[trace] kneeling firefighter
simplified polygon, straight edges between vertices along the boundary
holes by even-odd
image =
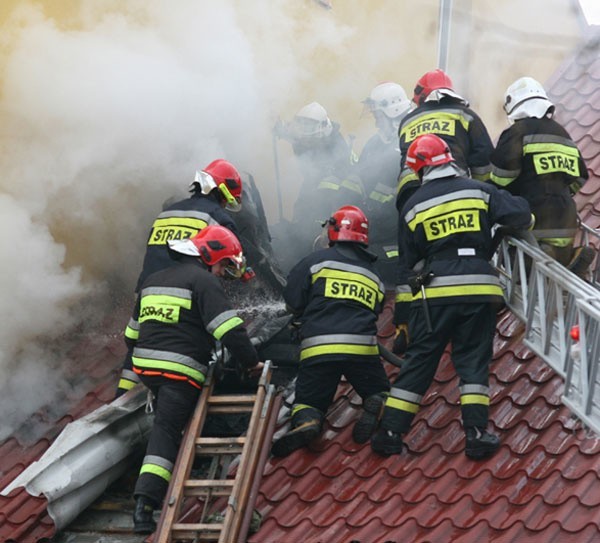
[[[141,469],[135,488],[134,531],[138,533],[152,533],[156,528],[152,512],[160,506],[168,487],[184,428],[196,406],[216,341],[220,341],[238,361],[242,372],[260,368],[259,357],[247,334],[243,321],[232,308],[218,278],[240,278],[246,264],[239,239],[228,229],[219,225],[208,225],[189,240],[168,241],[168,250],[176,264],[149,275],[142,283],[132,318],[140,326],[132,353],[133,371],[155,396],[155,417]]]
[[[299,324],[301,342],[299,367],[295,388],[295,402],[292,409],[291,430],[273,442],[272,455],[283,457],[308,444],[320,434],[326,412],[333,401],[340,378],[344,375],[364,401],[364,413],[354,427],[353,435],[356,442],[365,443],[377,425],[379,414],[390,385],[379,355],[376,323],[384,298],[384,286],[373,265],[375,257],[366,250],[368,243],[368,221],[363,211],[354,206],[342,206],[326,221],[329,247],[310,254],[293,267],[289,274],[283,294],[286,304]]]

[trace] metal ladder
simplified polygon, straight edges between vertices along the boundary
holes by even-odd
[[[183,438],[153,541],[157,543],[173,543],[181,541],[230,543],[245,542],[261,477],[270,448],[262,445],[272,439],[278,408],[275,404],[281,401],[270,382],[272,369],[270,361],[266,361],[255,394],[229,395],[213,395],[215,368],[211,366],[197,406]],[[215,414],[230,414],[251,413],[246,435],[238,437],[202,437],[202,430],[207,416]],[[189,522],[182,521],[182,507],[187,497],[203,498],[201,521]],[[191,477],[194,459],[200,456],[212,457],[207,479],[196,479]],[[214,506],[221,504],[224,511],[218,522],[207,522],[207,515],[215,498]],[[239,460],[233,479],[228,475],[233,461]],[[195,502],[199,509],[200,502]],[[222,477],[217,478],[218,471]]]

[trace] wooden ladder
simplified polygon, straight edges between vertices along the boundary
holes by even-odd
[[[153,539],[154,543],[173,543],[181,541],[230,543],[245,542],[261,477],[270,449],[268,445],[272,438],[280,399],[270,381],[272,369],[270,361],[266,361],[255,394],[227,395],[213,395],[214,381],[214,364],[210,369],[195,411],[183,437],[157,528]],[[238,437],[202,437],[202,430],[207,416],[215,414],[236,414],[251,413],[246,435]],[[181,520],[183,502],[186,497],[204,498],[200,522],[188,523]],[[193,460],[200,456],[212,457],[207,479],[191,479]],[[224,512],[217,522],[205,522],[213,498],[223,501]],[[233,478],[227,478],[230,464],[240,458]],[[217,478],[217,472],[221,473],[221,478]]]

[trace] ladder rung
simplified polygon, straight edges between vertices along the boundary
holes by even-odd
[[[205,446],[207,445],[197,446],[196,452],[196,456],[218,456],[233,455],[237,455],[241,454],[243,449],[243,445],[225,446],[213,445]]]
[[[206,495],[210,492],[212,496],[229,496],[233,487],[235,481],[232,479],[221,479],[219,480],[186,480],[184,483],[184,492],[186,496],[202,496]]]
[[[256,395],[211,395],[208,399],[209,405],[238,404],[254,404],[256,400]]]
[[[171,533],[175,541],[178,538],[183,539],[187,539],[195,541],[215,541],[215,536],[222,531],[224,524],[222,523],[198,524],[189,524],[177,523],[172,526]],[[204,532],[204,534],[200,534],[199,532]]]
[[[253,405],[249,404],[242,404],[238,405],[225,405],[209,406],[208,413],[212,415],[219,414],[226,414],[247,413],[251,413],[253,409]]]

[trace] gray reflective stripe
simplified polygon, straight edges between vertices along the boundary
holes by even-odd
[[[395,289],[395,293],[398,294],[412,293],[410,286],[407,284],[403,284],[401,285],[397,285]]]
[[[461,395],[472,394],[479,394],[489,396],[489,387],[487,386],[475,384],[466,384],[459,387],[460,393]]]
[[[471,166],[470,169],[471,173],[474,174],[480,175],[489,173],[491,170],[491,165],[486,165],[484,166]]]
[[[345,344],[368,345],[377,345],[377,336],[369,336],[354,334],[328,334],[324,335],[315,336],[302,340],[300,348],[303,349],[321,345],[341,343]]]
[[[532,232],[535,237],[539,239],[550,238],[574,237],[577,232],[577,229],[534,229]]]
[[[228,310],[218,315],[206,325],[206,329],[212,336],[217,329],[221,325],[229,320],[238,316],[237,311],[233,310]]]
[[[182,364],[197,370],[203,373],[207,373],[207,367],[191,357],[177,353],[172,352],[134,347],[132,357],[139,358],[171,362]]]
[[[336,261],[324,261],[310,267],[311,276],[326,268],[353,273],[364,276],[374,282],[379,286],[380,290],[385,291],[384,285],[380,280],[378,276],[362,267]]]
[[[491,284],[500,286],[500,281],[498,277],[494,275],[482,274],[471,274],[467,275],[439,276],[434,276],[431,282],[427,287],[436,287],[456,285],[468,285],[483,284],[487,285]]]
[[[524,145],[530,144],[541,143],[554,143],[574,148],[577,148],[576,144],[571,140],[557,135],[543,134],[537,134],[531,135],[524,136],[523,141]]]
[[[521,169],[507,170],[503,169],[493,166],[492,168],[492,172],[494,176],[504,178],[509,178],[513,179],[519,176],[521,172]]]
[[[140,382],[139,376],[134,372],[131,370],[127,369],[123,369],[121,373],[121,378],[123,378],[131,381]]]
[[[404,220],[408,223],[412,221],[417,214],[426,210],[449,202],[466,199],[480,199],[489,204],[490,194],[484,191],[477,189],[466,189],[464,190],[460,190],[438,196],[419,203],[412,207],[406,214]]]
[[[392,387],[390,391],[390,396],[394,398],[407,401],[412,403],[419,404],[423,396],[418,394],[401,389],[395,388]]]
[[[146,287],[141,292],[141,296],[158,295],[170,296],[184,299],[188,300],[192,300],[192,290],[172,287]]]
[[[175,218],[191,218],[201,220],[205,222],[210,225],[214,225],[219,224],[212,216],[207,213],[193,210],[184,211],[182,210],[168,210],[170,211],[165,211],[160,214],[156,219]]]
[[[128,323],[127,326],[129,328],[135,331],[138,331],[139,333],[140,326],[139,322],[132,318],[130,318]]]
[[[162,457],[155,455],[146,455],[143,460],[143,464],[150,464],[158,466],[163,468],[172,473],[174,467],[174,463]]]

